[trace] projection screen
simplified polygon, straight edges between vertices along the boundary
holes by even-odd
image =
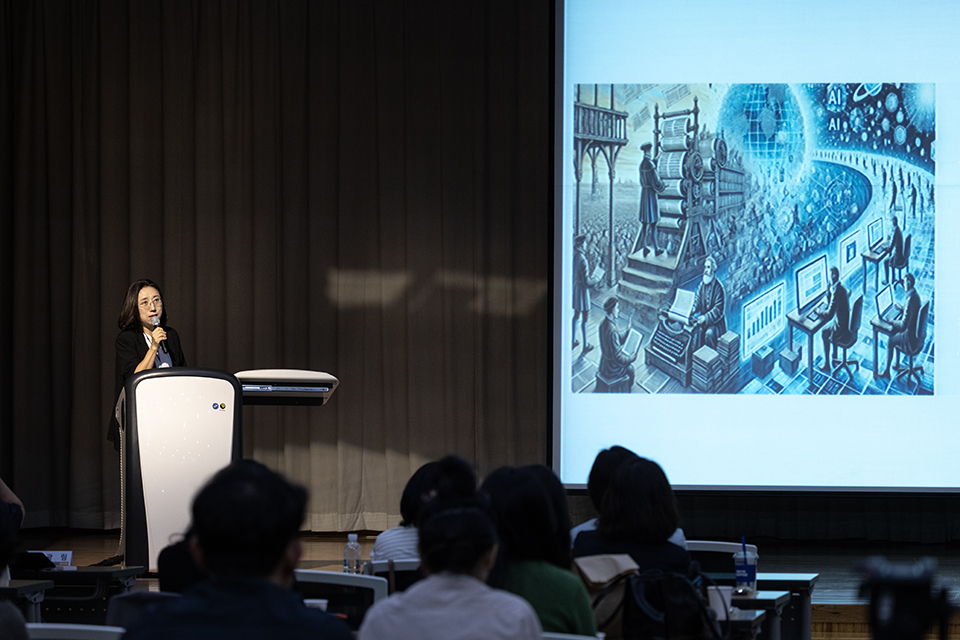
[[[557,135],[554,290],[554,466],[567,485],[583,485],[597,451],[618,443],[659,462],[679,489],[955,491],[960,487],[960,404],[960,257],[960,81],[960,8],[947,1],[891,2],[810,1],[805,3],[566,0],[558,14]]]

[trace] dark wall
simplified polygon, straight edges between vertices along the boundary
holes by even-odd
[[[397,510],[399,488],[420,462],[454,451],[475,462],[482,473],[502,464],[544,460],[548,410],[549,312],[551,3],[501,1],[289,0],[198,1],[28,0],[0,3],[0,471],[28,504],[28,525],[117,526],[117,456],[104,438],[113,400],[115,323],[128,282],[146,276],[161,283],[170,323],[179,331],[189,365],[234,371],[255,368],[301,368],[331,371],[343,381],[332,402],[321,411],[252,411],[245,423],[246,453],[285,471],[312,488],[311,527],[319,530],[384,527]]]

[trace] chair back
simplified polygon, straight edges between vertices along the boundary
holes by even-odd
[[[743,544],[735,542],[694,540],[687,540],[687,548],[691,558],[699,563],[702,572],[714,574],[728,574],[732,577],[736,575],[732,554],[743,550]],[[747,552],[758,553],[757,546],[752,544],[746,544]]]
[[[26,623],[29,640],[120,640],[125,633],[125,629],[121,627],[96,625],[49,623]]]
[[[911,349],[911,355],[918,355],[924,346],[926,338],[927,322],[930,301],[928,300],[921,308],[918,318],[917,331],[916,340],[914,344],[915,349]]]
[[[354,631],[358,630],[367,610],[377,602],[388,596],[388,582],[384,577],[317,570],[295,569],[296,588],[305,599],[328,599],[327,612],[346,616],[345,621]]]
[[[401,560],[379,560],[368,563],[370,568],[369,574],[388,579],[388,593],[392,594],[399,591],[403,591],[423,577],[421,571],[421,563],[419,559],[405,559]]]
[[[850,320],[849,332],[851,344],[849,345],[856,343],[858,334],[862,319],[863,296],[861,296],[855,301]]]
[[[912,234],[906,235],[906,238],[903,247],[903,252],[899,259],[893,264],[894,268],[899,269],[907,267],[909,263],[912,241]]]

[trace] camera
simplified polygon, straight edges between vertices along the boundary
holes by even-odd
[[[946,640],[951,608],[947,601],[947,589],[934,585],[934,576],[937,566],[935,558],[924,558],[913,564],[902,564],[892,563],[881,557],[870,557],[859,566],[863,579],[860,589],[860,597],[870,596],[869,620],[874,640],[921,640],[934,620],[938,622],[940,640]]]

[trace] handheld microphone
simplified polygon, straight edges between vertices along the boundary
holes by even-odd
[[[154,327],[158,327],[160,324],[160,319],[156,316],[151,317],[151,322]],[[165,339],[160,342],[160,347],[164,353],[168,352]]]

